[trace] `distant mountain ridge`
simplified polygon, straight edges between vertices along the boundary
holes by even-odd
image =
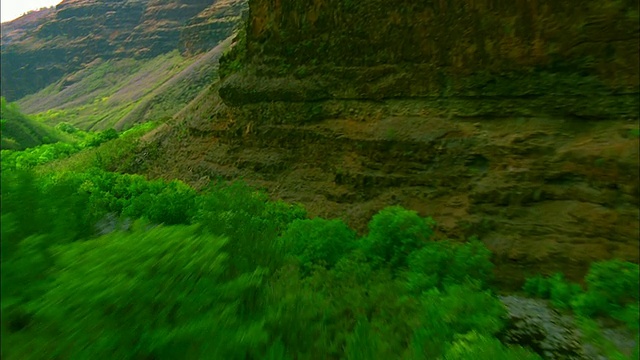
[[[65,0],[53,9],[47,9],[27,15],[2,25],[2,94],[11,102],[39,90],[99,58],[105,59],[120,58],[150,58],[180,48],[183,53],[191,55],[206,51],[232,34],[242,11],[246,8],[246,0],[173,0],[169,1],[155,0]],[[186,24],[205,10],[209,10],[198,18],[198,23],[214,24],[218,31],[209,33],[206,37],[190,37],[188,44],[179,46],[182,31]],[[225,12],[210,11],[217,5]],[[207,44],[203,46],[198,40]]]

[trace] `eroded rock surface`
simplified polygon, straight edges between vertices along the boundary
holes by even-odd
[[[364,0],[355,2],[333,0],[307,1],[250,0],[246,36],[221,63],[223,82],[184,111],[174,124],[157,132],[151,146],[158,148],[158,158],[140,158],[137,170],[154,176],[177,177],[199,186],[216,177],[244,180],[265,188],[275,197],[304,204],[314,216],[340,217],[363,233],[371,216],[385,206],[400,205],[437,219],[441,235],[459,239],[476,233],[495,254],[496,274],[504,287],[518,289],[526,276],[563,271],[573,282],[582,279],[592,261],[615,258],[638,262],[640,222],[639,138],[636,134],[639,109],[638,3],[628,0],[612,2],[578,1],[497,2],[493,0],[433,2]]]
[[[508,309],[509,324],[502,337],[502,341],[509,344],[516,344],[528,347],[540,354],[546,359],[565,359],[569,360],[588,359],[597,359],[587,355],[583,349],[581,336],[570,316],[560,314],[556,311],[548,307],[547,303],[543,300],[526,298],[515,296],[501,296],[500,300]]]

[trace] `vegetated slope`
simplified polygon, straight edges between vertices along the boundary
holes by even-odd
[[[303,203],[313,215],[340,216],[361,231],[370,215],[387,205],[398,204],[436,218],[440,231],[455,239],[476,233],[495,254],[498,278],[508,287],[519,287],[528,274],[562,271],[572,280],[582,279],[591,261],[616,257],[638,262],[640,201],[638,123],[638,51],[638,10],[636,2],[542,2],[534,4],[456,1],[457,5],[406,2],[402,5],[375,0],[352,2],[324,1],[310,7],[306,2],[275,2],[252,0],[245,36],[221,62],[222,84],[196,100],[173,125],[159,129],[140,153],[135,171],[161,177],[177,177],[197,185],[217,177],[240,178],[268,189],[272,196]]]
[[[85,130],[99,130],[111,127],[122,129],[130,127],[136,123],[152,120],[165,120],[181,109],[217,77],[218,60],[223,51],[230,44],[230,39],[205,53],[186,58],[175,51],[152,59],[129,59],[102,61],[97,60],[84,69],[65,78],[32,95],[26,97],[18,101],[21,108],[48,123],[54,125],[61,121],[69,122]]]
[[[5,24],[3,28],[15,29],[8,38],[3,35],[2,48],[2,95],[13,101],[35,92],[59,80],[63,77],[84,68],[95,60],[152,58],[179,48],[190,55],[203,51],[207,51],[232,33],[240,13],[246,6],[246,0],[219,1],[230,5],[219,8],[225,13],[209,12],[205,16],[219,31],[210,33],[203,41],[212,46],[200,46],[200,41],[195,39],[188,45],[179,45],[182,30],[189,20],[212,5],[212,0],[173,0],[169,1],[145,0],[124,0],[104,1],[82,0],[66,0],[56,6],[54,12],[46,15],[41,20],[29,22],[23,29],[20,25],[25,21],[19,19]]]
[[[2,125],[1,132],[1,149],[21,150],[42,144],[68,140],[68,136],[53,128],[35,121],[27,116],[20,112],[16,104],[8,103],[4,97],[1,97],[1,103],[0,120]]]
[[[50,19],[50,16],[55,13],[55,6],[29,12],[11,21],[2,23],[0,24],[1,32],[1,43],[3,47],[13,42],[18,41],[26,37],[39,26],[44,22]]]

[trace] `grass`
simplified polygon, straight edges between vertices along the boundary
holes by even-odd
[[[35,119],[46,124],[54,125],[62,121],[68,122],[84,130],[102,130],[120,125],[117,128],[126,129],[136,123],[171,116],[198,93],[211,79],[205,74],[216,73],[208,68],[197,74],[205,76],[202,82],[194,81],[178,82],[177,86],[166,86],[159,95],[157,90],[194,62],[198,58],[183,58],[178,52],[174,51],[149,60],[126,59],[95,62],[84,69],[36,93],[19,100],[18,103],[25,112],[32,113]],[[125,124],[119,123],[125,117],[130,119]],[[135,117],[128,116],[131,112],[137,112]]]
[[[2,108],[0,114],[1,127],[2,149],[20,150],[37,146],[44,143],[51,143],[59,141],[71,141],[70,136],[51,127],[36,121],[21,112],[15,103],[8,103],[3,96],[2,101]]]

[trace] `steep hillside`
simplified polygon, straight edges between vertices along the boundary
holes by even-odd
[[[246,34],[221,61],[221,73],[226,77],[219,87],[195,100],[174,124],[159,129],[139,155],[136,171],[164,177],[177,177],[198,185],[216,177],[241,178],[268,189],[273,196],[302,203],[315,215],[342,217],[361,231],[372,214],[386,205],[397,204],[434,217],[440,224],[439,231],[455,239],[476,233],[496,255],[497,274],[505,286],[518,287],[526,275],[562,271],[575,280],[582,278],[591,261],[616,257],[637,262],[640,210],[638,115],[639,111],[638,4],[631,1],[565,1],[515,2],[475,1],[433,2],[342,1],[290,2],[251,0]]]
[[[85,130],[101,130],[112,127],[119,130],[128,128],[137,123],[152,120],[167,120],[187,104],[213,81],[217,75],[218,60],[223,51],[230,43],[230,39],[205,53],[188,58],[183,57],[175,51],[150,59],[96,60],[81,70],[68,76],[37,93],[27,96],[18,102],[22,109],[49,124],[54,125],[61,121],[69,122]]]
[[[45,8],[38,10],[29,12],[12,21],[3,23],[0,25],[1,31],[1,43],[3,47],[13,42],[19,41],[25,37],[29,36],[31,33],[46,21],[50,20],[55,12],[54,6],[49,8]]]
[[[50,143],[68,140],[68,136],[53,128],[35,121],[22,113],[14,103],[8,103],[3,96],[1,100],[0,120],[2,125],[1,132],[1,147],[4,151],[5,149],[14,150],[22,150],[46,143]]]
[[[189,20],[212,5],[212,0],[123,0],[105,1],[83,0],[65,0],[51,13],[44,14],[41,19],[32,21],[24,29],[19,25],[25,22],[19,19],[2,26],[13,29],[11,37],[2,36],[2,95],[12,101],[33,93],[59,80],[64,76],[83,69],[97,59],[105,61],[115,59],[149,59],[178,48],[182,29]],[[200,51],[207,51],[233,33],[235,22],[245,1],[236,1],[242,5],[233,7],[219,18],[225,19],[225,24],[214,39],[206,39],[206,46],[201,46]],[[206,17],[219,15],[210,11]],[[219,1],[225,5],[229,1]]]

